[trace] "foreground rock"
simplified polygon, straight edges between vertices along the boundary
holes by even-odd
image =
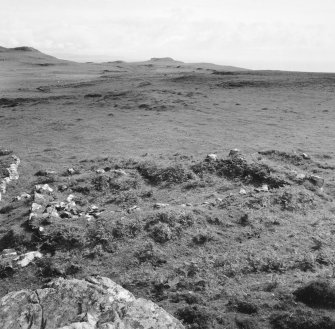
[[[2,329],[14,329],[18,328],[27,329],[40,329],[44,328],[53,329],[111,329],[115,328],[126,329],[180,329],[184,328],[180,322],[154,303],[141,298],[136,299],[131,293],[107,278],[101,277],[91,277],[85,280],[79,280],[75,279],[67,280],[60,278],[48,284],[45,288],[34,291],[24,290],[9,293],[0,300],[0,321]]]

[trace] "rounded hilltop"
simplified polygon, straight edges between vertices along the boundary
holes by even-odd
[[[150,59],[150,61],[157,62],[167,62],[165,61],[172,62],[177,62],[177,61],[170,57],[166,57],[158,58],[154,57]]]
[[[32,47],[24,46],[9,48],[4,47],[0,46],[0,51],[16,51],[33,52],[39,52],[38,50]]]

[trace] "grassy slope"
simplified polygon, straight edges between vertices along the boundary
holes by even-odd
[[[18,68],[9,65],[7,73],[13,83],[4,86],[2,92],[13,103],[0,106],[1,125],[0,138],[3,147],[12,148],[22,160],[20,181],[11,185],[0,215],[1,223],[2,248],[12,246],[22,251],[39,248],[46,254],[44,260],[3,278],[1,282],[1,292],[39,286],[42,281],[58,275],[81,277],[96,273],[110,277],[138,295],[150,298],[189,323],[190,328],[268,328],[272,314],[308,310],[304,305],[295,303],[292,292],[304,282],[321,277],[333,277],[333,236],[334,206],[332,202],[335,191],[333,174],[334,156],[334,79],[333,75],[268,72],[241,72],[223,75],[158,66],[148,67],[123,62],[97,65],[39,66]],[[27,223],[30,202],[11,202],[11,198],[25,191],[31,192],[37,182],[49,182],[55,189],[54,200],[64,200],[71,192],[76,196],[78,205],[85,210],[92,203],[104,210],[98,219],[88,222],[83,219],[57,219],[45,225],[45,235],[39,236],[35,229],[42,223]],[[206,153],[217,152],[220,158],[226,159],[229,148],[240,147],[246,155],[248,164],[256,163],[269,166],[272,176],[284,178],[290,184],[264,192],[254,191],[262,181],[231,175],[217,167],[208,169],[204,160]],[[323,176],[327,182],[322,192],[306,181],[303,185],[295,180],[291,170]],[[39,169],[55,169],[58,174],[52,177],[33,176]],[[287,152],[277,155],[263,155],[256,153],[264,149],[278,149]],[[63,174],[69,166],[78,169],[78,174],[71,176]],[[111,170],[122,167],[128,175],[119,177]],[[158,202],[170,205],[157,211],[152,207]],[[311,160],[305,160],[300,156],[303,151],[313,156]],[[104,174],[95,173],[98,168],[111,168]],[[248,191],[247,195],[238,194],[242,186]],[[276,328],[285,328],[277,318]],[[312,313],[313,319],[324,316]],[[15,237],[7,235],[12,228]],[[140,210],[130,209],[136,204]]]

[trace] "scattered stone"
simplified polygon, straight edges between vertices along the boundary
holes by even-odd
[[[240,150],[236,148],[231,150],[230,149],[229,156],[230,157],[234,157],[240,154]]]
[[[269,191],[268,185],[267,184],[263,184],[261,188],[262,191],[267,192]]]
[[[239,192],[239,194],[244,195],[248,194],[247,193],[247,191],[243,188],[241,188]]]
[[[307,160],[311,158],[310,157],[308,154],[304,153],[302,153],[302,157]]]
[[[115,169],[117,170],[113,170],[113,172],[121,176],[125,176],[128,174],[122,169]]]
[[[68,219],[72,217],[71,213],[67,211],[63,211],[60,213],[60,217],[63,218],[68,218]]]
[[[44,256],[38,251],[32,251],[19,256],[17,259],[17,264],[22,267],[26,267],[28,265],[36,258],[41,258]]]
[[[319,176],[315,175],[310,175],[308,178],[309,181],[314,185],[320,188],[322,188],[324,184],[324,179]]]
[[[71,202],[72,202],[75,197],[73,194],[71,194],[67,197],[66,201],[70,203]]]
[[[25,192],[23,193],[19,196],[16,196],[14,199],[18,201],[22,200],[26,200],[31,199],[31,195]]]
[[[40,193],[52,193],[53,191],[53,189],[47,184],[42,184],[40,185],[36,185],[35,187],[35,191],[39,192]]]
[[[14,160],[16,165],[18,166],[21,162],[21,161],[16,155],[12,155],[12,157]]]
[[[4,259],[5,258],[15,258],[17,255],[17,253],[15,249],[5,249],[1,252],[0,257],[0,258]]]
[[[34,194],[34,202],[41,205],[45,204],[47,200],[46,199],[44,195],[36,192]]]
[[[90,215],[92,218],[92,215],[95,219],[96,218],[101,214],[101,210],[100,212],[99,209],[96,205],[93,205],[89,206],[86,212],[86,214]]]
[[[55,172],[57,171],[50,170],[40,170],[34,174],[36,175],[34,176],[49,176],[58,174]]]
[[[302,181],[306,179],[306,175],[302,173],[300,173],[296,175],[296,179],[300,181]]]
[[[263,184],[260,188],[255,188],[255,191],[260,192],[269,192],[269,189],[267,184]]]
[[[33,204],[32,202],[31,208],[31,212],[34,213],[37,211],[41,211],[43,207],[41,205],[34,202]]]
[[[217,155],[213,153],[211,154],[209,154],[206,156],[206,160],[209,161],[217,161]]]
[[[98,169],[97,168],[96,173],[100,174],[105,173],[105,170],[103,169]]]
[[[128,214],[129,213],[136,210],[139,210],[139,207],[136,205],[133,206],[127,209]]]
[[[154,209],[159,209],[164,208],[169,206],[169,204],[159,203],[155,203],[153,206]]]
[[[50,206],[46,208],[45,212],[51,217],[60,217],[58,212],[57,211],[54,206]]]
[[[49,283],[42,289],[34,290],[23,290],[9,293],[0,300],[0,321],[2,329],[25,328],[30,328],[34,329],[41,328],[41,323],[44,328],[80,329],[113,328],[123,328],[132,329],[139,328],[148,329],[152,328],[159,329],[185,329],[181,323],[163,309],[151,301],[141,298],[137,299],[128,291],[107,278],[97,276],[81,280],[74,279],[68,280],[59,278]],[[83,313],[78,312],[78,304],[81,309]]]
[[[71,175],[75,174],[75,172],[76,172],[74,168],[68,168],[67,171],[67,173]]]
[[[95,205],[91,205],[90,207],[89,205],[88,212],[89,213],[93,213],[98,211],[98,207]]]
[[[64,184],[63,185],[59,185],[58,188],[59,191],[62,192],[63,192],[68,189],[68,186]]]

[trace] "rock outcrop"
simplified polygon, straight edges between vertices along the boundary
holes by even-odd
[[[107,278],[101,277],[90,277],[85,280],[72,279],[68,280],[60,278],[46,285],[43,289],[31,290],[23,290],[9,293],[0,300],[0,322],[3,329],[88,329],[161,329],[183,329],[184,327],[181,323],[153,302],[140,298],[136,299],[131,293]]]

